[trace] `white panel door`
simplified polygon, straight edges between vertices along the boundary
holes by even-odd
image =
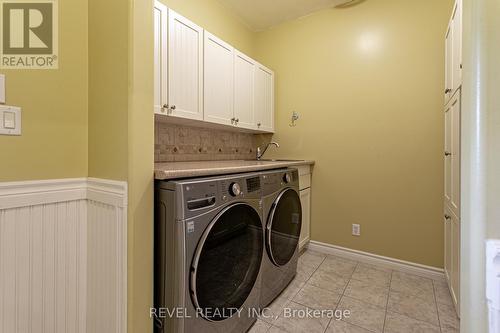
[[[461,135],[460,124],[460,114],[461,110],[460,99],[460,91],[458,91],[453,98],[451,102],[450,116],[451,116],[451,132],[450,136],[451,142],[450,141],[451,153],[451,164],[450,168],[451,172],[450,178],[451,182],[450,206],[454,214],[460,218],[460,154],[461,156],[460,147],[460,139]]]
[[[256,66],[255,83],[255,114],[257,129],[268,132],[274,132],[274,72],[267,68],[259,64]]]
[[[215,123],[227,125],[232,125],[234,121],[234,48],[228,44],[209,33],[205,30],[204,59],[204,120]]]
[[[459,314],[460,298],[460,238],[460,223],[458,218],[452,214],[451,225],[451,266],[450,283],[453,301],[454,301],[457,313]]]
[[[190,119],[203,120],[203,29],[197,25],[173,11],[169,9],[169,29],[168,33],[169,37],[168,46],[168,99],[170,107],[169,114],[173,116]]]
[[[311,200],[311,190],[312,189],[308,188],[300,191],[300,198],[302,209],[302,222],[301,231],[299,239],[299,243],[302,247],[310,238],[310,218],[311,210],[310,212]]]
[[[163,106],[168,104],[167,97],[168,99],[168,88],[167,84],[168,80],[168,60],[167,47],[168,37],[167,33],[168,31],[168,11],[167,7],[158,1],[155,1],[154,6],[154,110],[155,114],[163,114],[169,109]]]
[[[254,106],[254,91],[255,67],[255,61],[236,50],[235,49],[234,76],[234,114],[236,119],[235,122],[238,127],[250,129],[256,129]]]
[[[444,225],[444,266],[445,276],[449,284],[451,285],[451,275],[452,267],[451,269],[452,259],[452,252],[451,233],[452,219],[452,215],[447,206],[445,206]]]
[[[462,82],[462,22],[462,4],[461,0],[457,0],[455,5],[451,24],[453,33],[452,34],[452,76],[453,84],[452,89],[454,91],[460,87]]]
[[[451,129],[452,125],[451,123],[452,119],[452,108],[451,103],[446,106],[444,115],[445,117],[445,136],[444,159],[444,163],[445,167],[444,174],[445,175],[444,182],[445,186],[444,191],[444,199],[446,205],[451,205],[451,181],[452,183],[451,177],[452,173],[451,166],[452,159],[451,154],[452,149],[451,144],[452,139],[451,138],[452,133]]]
[[[450,24],[447,31],[446,35],[445,44],[445,91],[444,89],[445,97],[445,104],[448,102],[452,95],[453,89],[453,43],[453,36],[452,25]]]

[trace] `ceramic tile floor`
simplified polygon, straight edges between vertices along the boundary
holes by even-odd
[[[254,333],[268,332],[273,333],[289,332],[328,333],[365,333],[374,332],[397,333],[459,333],[459,320],[455,313],[450,294],[444,281],[437,281],[397,271],[344,259],[307,250],[299,258],[297,276],[280,296],[269,306],[265,316],[261,316],[249,332]],[[307,310],[305,309],[326,310],[349,310],[350,316],[340,320],[325,318],[287,318],[285,312],[290,313],[295,310]]]

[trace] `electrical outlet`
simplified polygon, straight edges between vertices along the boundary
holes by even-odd
[[[360,224],[352,224],[352,235],[355,236],[360,236]]]

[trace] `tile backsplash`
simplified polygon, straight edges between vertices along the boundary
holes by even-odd
[[[188,161],[223,160],[248,159],[255,159],[255,153],[257,145],[257,139],[255,135],[248,133],[242,133],[213,129],[201,128],[170,124],[161,122],[155,122],[155,162]]]

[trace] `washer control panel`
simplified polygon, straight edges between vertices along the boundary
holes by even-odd
[[[186,212],[186,217],[192,216],[199,214],[205,210],[209,210],[219,205],[225,204],[233,201],[242,200],[249,198],[260,198],[261,192],[261,178],[257,173],[253,173],[246,176],[237,175],[222,177],[213,177],[196,179],[191,182],[182,182],[183,201],[182,204],[183,208]]]

